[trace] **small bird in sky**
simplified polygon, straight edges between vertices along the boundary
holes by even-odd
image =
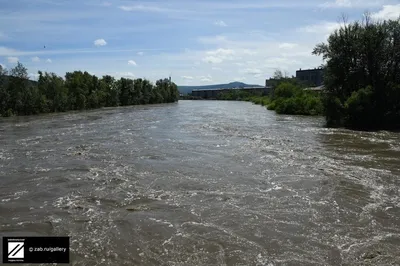
[[[43,47],[46,48],[46,46]]]

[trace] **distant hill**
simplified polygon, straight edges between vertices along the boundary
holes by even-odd
[[[257,85],[251,85],[240,82],[230,82],[232,83],[224,84],[207,85],[201,86],[178,86],[178,89],[180,93],[185,94],[191,93],[193,89],[226,89],[242,87],[263,87],[265,86]]]

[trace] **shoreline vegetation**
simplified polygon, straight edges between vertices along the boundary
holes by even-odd
[[[322,93],[311,91],[305,91],[304,88],[308,87],[307,85],[298,81],[294,78],[282,77],[280,71],[277,71],[274,77],[277,81],[276,87],[271,95],[263,95],[260,93],[252,93],[241,90],[231,89],[219,94],[215,100],[242,101],[248,101],[265,106],[269,110],[274,110],[277,114],[300,115],[323,115],[323,108]],[[202,98],[189,95],[181,97],[181,99],[188,100],[202,100]]]
[[[268,96],[258,95],[249,95],[246,91],[222,93],[220,99],[225,100],[239,100],[250,101],[255,104],[259,104],[266,107],[269,110],[274,110],[277,114],[298,115],[323,115],[323,105],[321,93],[310,91],[304,91],[305,85],[299,82],[294,78],[281,78],[272,94]]]
[[[118,80],[113,77],[106,75],[100,78],[87,72],[77,71],[66,73],[65,78],[60,77],[53,73],[44,73],[39,71],[38,81],[32,81],[28,79],[27,69],[21,63],[17,63],[17,65],[9,71],[5,70],[0,66],[0,117],[7,117],[17,115],[28,115],[94,109],[105,107],[110,107],[164,103],[170,103],[178,101],[179,97],[179,93],[177,85],[166,79],[157,80],[155,84],[145,79],[134,79],[121,78]]]

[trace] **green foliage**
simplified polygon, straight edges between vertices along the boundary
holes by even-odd
[[[345,121],[350,125],[354,125],[358,127],[362,127],[368,123],[368,121],[373,114],[373,106],[370,105],[372,101],[373,93],[371,87],[367,87],[369,88],[359,90],[352,93],[352,94],[346,101],[344,107],[346,116]]]
[[[267,106],[270,102],[270,98],[267,96],[252,96],[250,97],[249,97],[244,100],[249,101],[250,101],[254,103],[254,104],[258,104],[263,106]]]
[[[283,77],[283,75],[279,70],[275,74],[276,87],[272,95],[266,96],[262,96],[261,93],[254,93],[238,90],[229,90],[221,93],[218,98],[220,100],[243,100],[252,102],[266,107],[270,110],[274,110],[280,114],[307,115],[321,115],[323,112],[323,103],[320,94],[313,92],[304,91],[304,86],[294,78]]]
[[[274,92],[274,96],[277,98],[290,98],[295,96],[298,91],[298,88],[291,83],[287,82],[282,82],[282,83],[278,85]]]
[[[326,63],[324,77],[324,82],[327,92],[324,101],[325,114],[328,125],[337,126],[345,126],[357,128],[371,128],[375,129],[392,128],[400,128],[400,19],[374,22],[368,15],[362,21],[344,25],[329,36],[327,43],[318,44],[312,53],[316,55],[322,55]]]
[[[179,97],[179,93],[176,84],[172,83],[167,79],[159,79],[154,86],[149,80],[139,79],[134,80],[122,78],[117,80],[110,76],[104,76],[100,79],[94,75],[92,75],[87,72],[77,71],[66,73],[65,78],[60,77],[53,73],[48,73],[38,72],[39,76],[37,83],[28,80],[27,70],[20,62],[9,73],[0,66],[0,116],[27,115],[42,113],[89,109],[105,107],[120,106],[140,104],[151,104],[177,101]]]
[[[321,97],[318,93],[314,92],[304,91],[304,88],[296,81],[287,79],[279,83],[275,90],[270,103],[267,108],[270,110],[275,110],[279,114],[302,115],[321,115],[323,112],[323,105]]]

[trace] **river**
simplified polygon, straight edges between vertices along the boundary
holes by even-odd
[[[70,236],[72,265],[324,265],[400,265],[400,134],[388,132],[364,132],[324,128],[323,118],[276,115],[263,107],[246,102],[202,101],[181,101],[173,104],[140,106],[0,119],[0,236]]]

